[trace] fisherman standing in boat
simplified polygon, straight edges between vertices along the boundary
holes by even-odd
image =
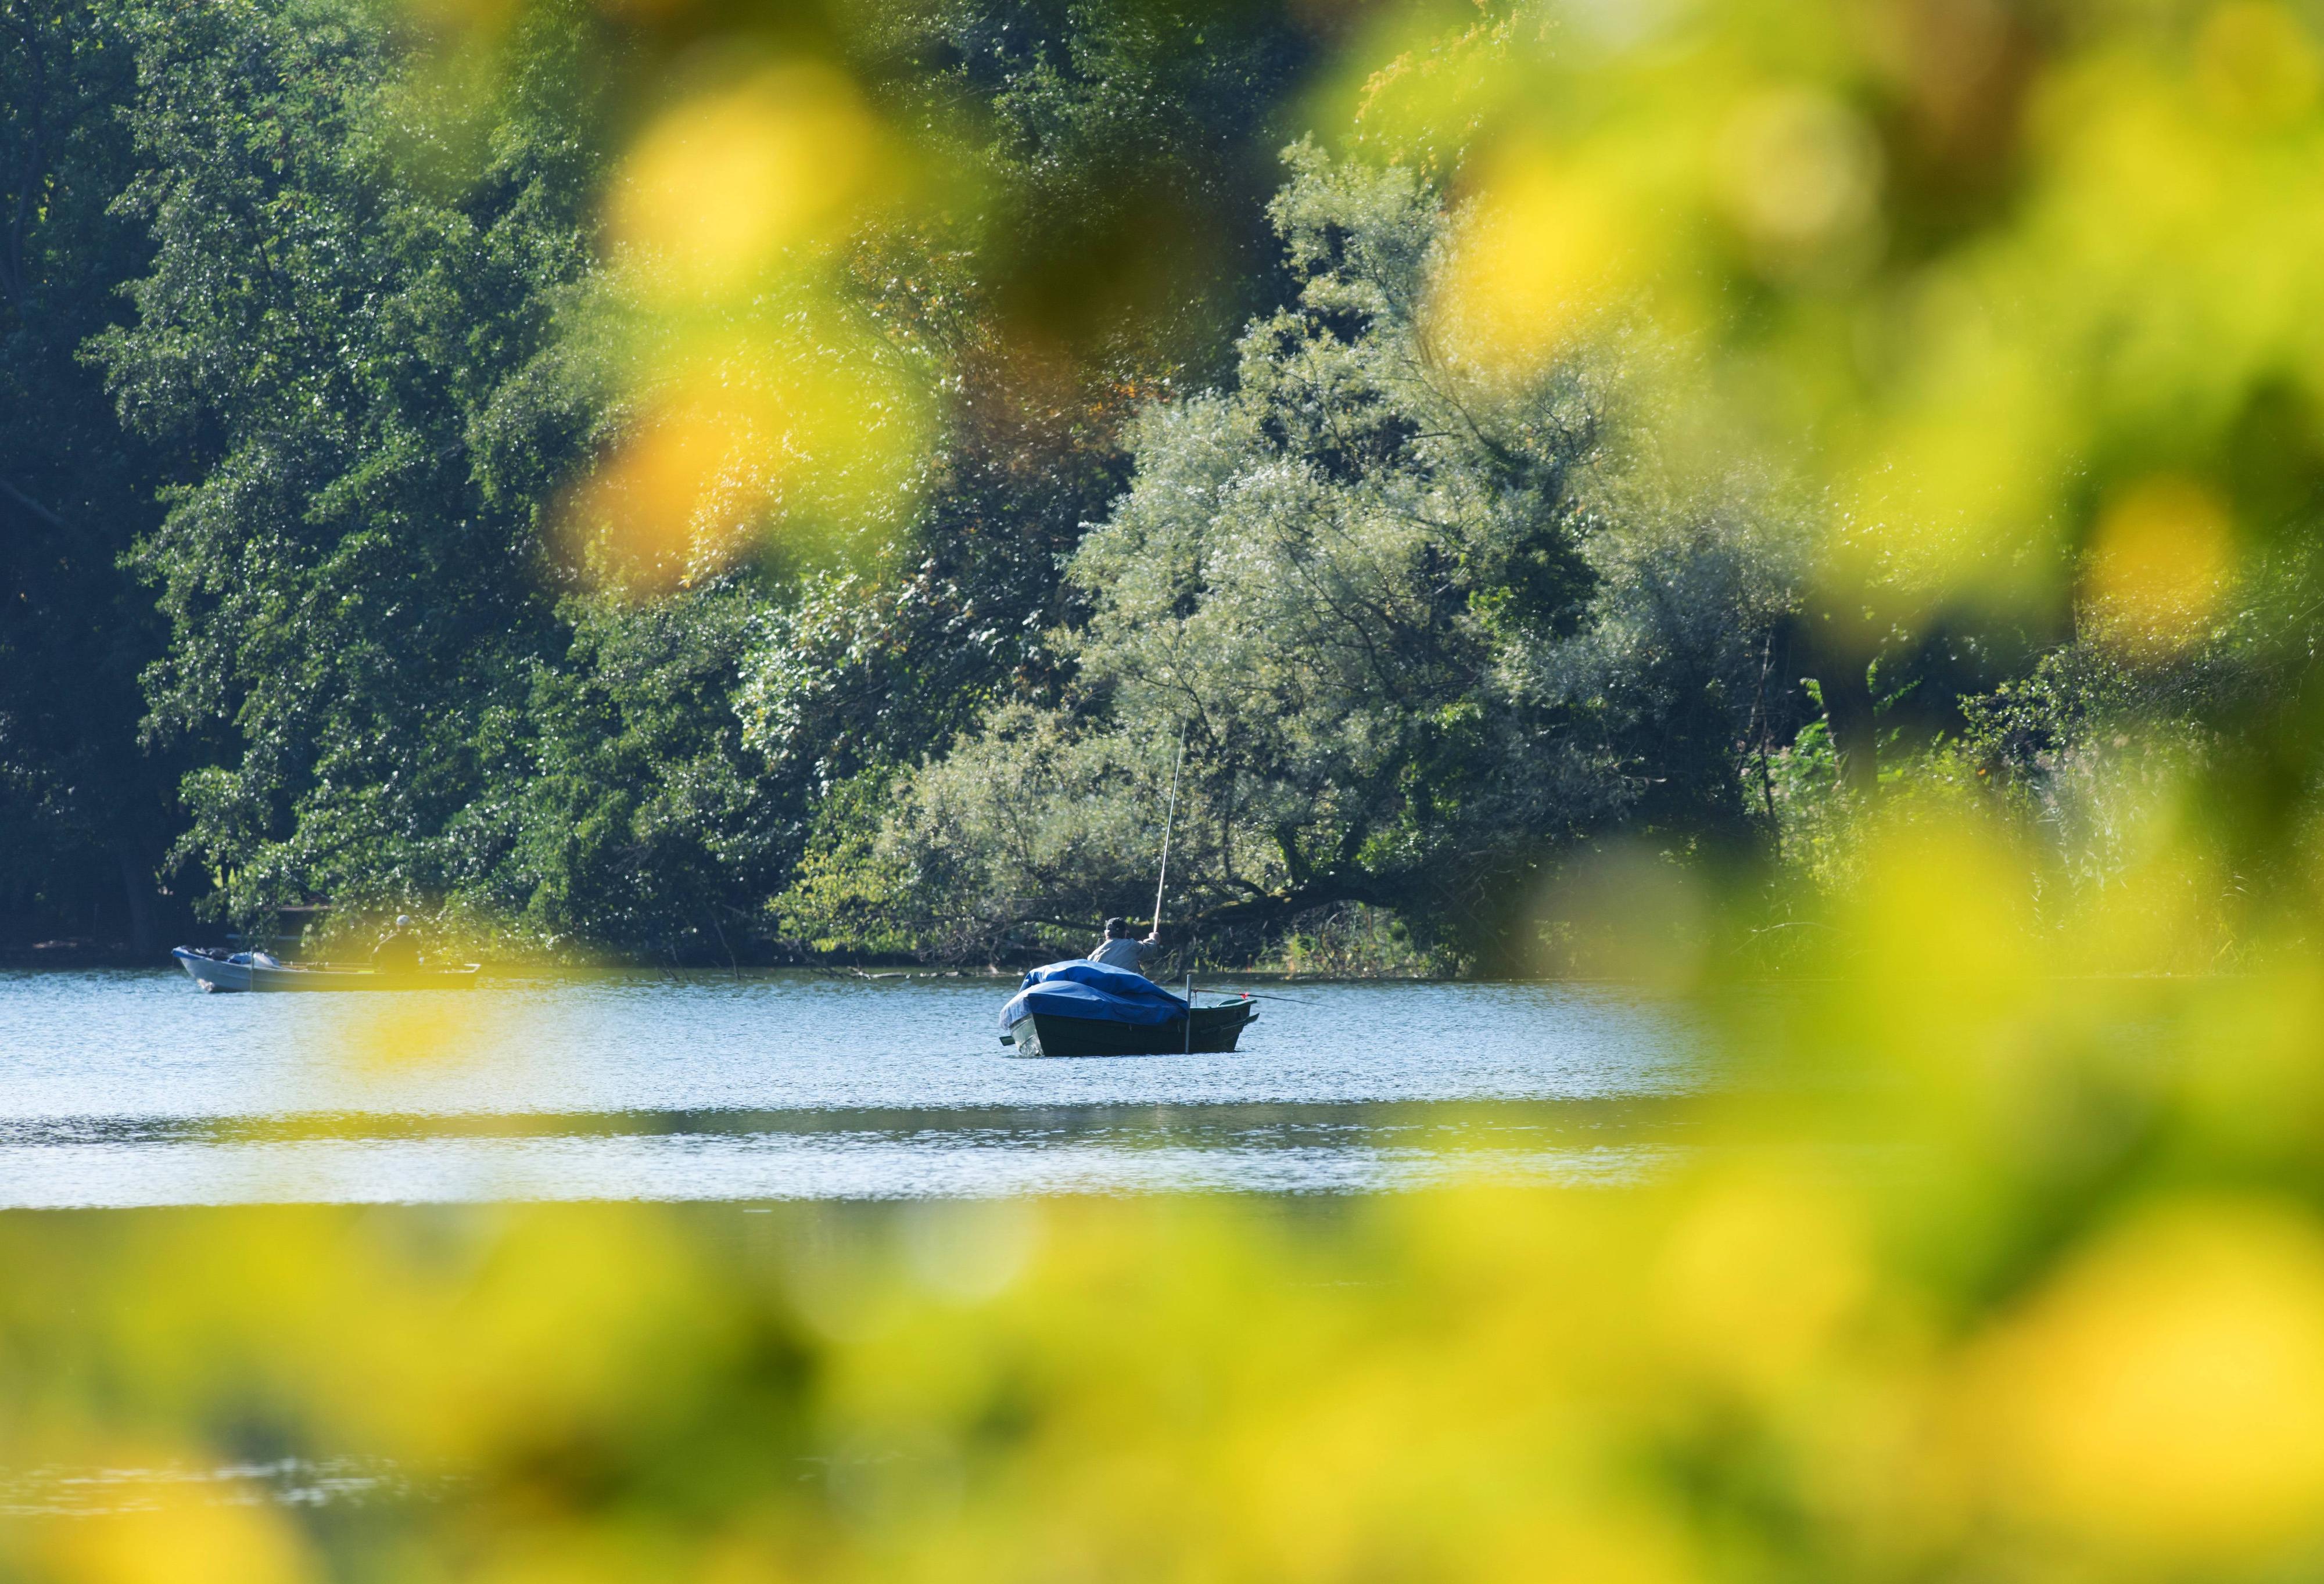
[[[372,953],[372,962],[374,968],[383,972],[411,972],[418,969],[420,959],[419,943],[411,932],[412,921],[410,916],[399,915],[391,928],[381,939]]]
[[[1158,927],[1141,941],[1130,938],[1130,925],[1127,918],[1117,916],[1107,919],[1104,927],[1104,940],[1088,954],[1088,960],[1134,972],[1142,972],[1142,962],[1158,949]]]

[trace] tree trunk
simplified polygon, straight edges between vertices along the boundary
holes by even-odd
[[[1831,741],[1839,758],[1841,781],[1852,791],[1868,797],[1877,791],[1877,716],[1868,677],[1868,668],[1856,659],[1823,666],[1818,679],[1821,690]]]
[[[152,876],[141,862],[130,843],[124,841],[115,843],[124,890],[132,953],[140,958],[151,957],[157,950]]]

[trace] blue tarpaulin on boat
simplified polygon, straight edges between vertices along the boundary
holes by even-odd
[[[1030,1012],[1152,1027],[1172,1022],[1186,1015],[1187,1002],[1139,973],[1090,960],[1072,960],[1039,967],[1027,973],[1019,993],[1008,1002],[1001,1014],[1001,1028],[1005,1033]]]

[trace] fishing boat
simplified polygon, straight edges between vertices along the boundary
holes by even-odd
[[[1072,960],[1032,970],[1001,1014],[1001,1040],[1023,1057],[1091,1057],[1233,1052],[1241,1031],[1258,1017],[1258,1008],[1247,994],[1213,1007],[1199,1007],[1133,972],[1087,960]]]
[[[479,971],[476,963],[384,970],[365,965],[321,963],[285,964],[263,951],[230,953],[180,946],[171,955],[204,991],[263,991],[387,990],[429,989],[456,990],[473,987]]]
[[[1001,1014],[1001,1041],[1024,1057],[1093,1057],[1229,1053],[1234,1051],[1240,1034],[1259,1014],[1250,993],[1233,991],[1231,999],[1208,1008],[1194,1006],[1191,975],[1184,999],[1131,970],[1086,958],[1046,964],[1028,972]],[[1167,808],[1150,940],[1159,939],[1176,805],[1192,718],[1183,722]]]

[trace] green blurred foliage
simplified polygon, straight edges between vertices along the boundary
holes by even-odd
[[[1892,843],[1845,922],[1872,948],[1866,972],[1773,1000],[1760,990],[1706,1003],[1755,1082],[1692,1103],[1689,1148],[1649,1182],[1574,1192],[1465,1188],[1352,1201],[1111,1200],[807,1208],[582,1206],[247,1210],[0,1217],[11,1283],[0,1303],[0,1440],[17,1509],[0,1529],[0,1569],[30,1580],[997,1577],[1060,1570],[1120,1576],[1495,1579],[1541,1570],[1664,1580],[1966,1576],[2251,1579],[2301,1576],[2323,1543],[2324,1239],[2317,1225],[2314,974],[2137,984],[2061,980],[1993,833],[1961,824]],[[323,1502],[270,1498],[281,1459],[337,1487]]]

